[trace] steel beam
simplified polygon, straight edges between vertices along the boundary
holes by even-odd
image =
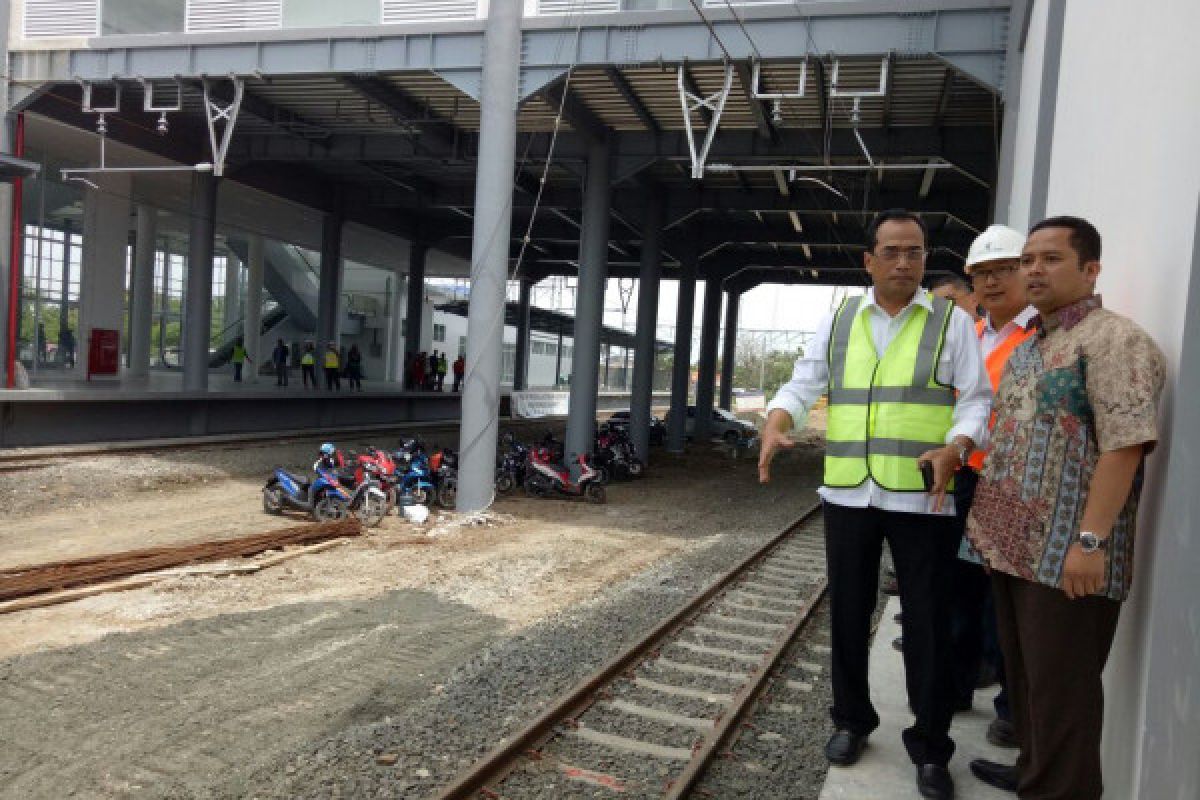
[[[697,254],[692,250],[683,252],[678,284],[678,297],[675,328],[675,342],[672,371],[671,398],[667,436],[667,451],[676,454],[684,453],[686,434],[686,413],[690,383],[692,326],[694,317],[695,289],[698,261]]]
[[[724,330],[724,337],[721,355],[721,374],[719,404],[720,408],[732,411],[733,386],[736,357],[737,329],[741,293],[736,288],[726,287],[726,308]]]
[[[486,25],[485,58],[481,78],[481,113],[478,165],[475,187],[471,276],[471,292],[469,301],[466,368],[463,391],[457,507],[460,512],[477,512],[489,506],[494,496],[494,476],[497,439],[508,258],[508,241],[511,229],[515,160],[517,98],[522,55],[521,0],[491,0]]]
[[[316,337],[318,358],[325,352],[325,348],[329,343],[338,344],[340,329],[340,306],[342,271],[342,234],[344,226],[344,217],[335,200],[335,209],[324,216],[321,243]]]
[[[607,136],[607,127],[599,116],[595,114],[577,94],[559,83],[544,88],[541,92],[545,102],[556,112],[561,108],[563,117],[573,129],[595,142],[605,140]]]
[[[710,435],[714,404],[716,372],[721,315],[722,291],[722,277],[709,277],[706,282],[704,300],[702,310],[702,321],[696,396],[695,429],[694,437],[697,442],[702,444],[708,441]]]
[[[583,225],[580,246],[580,262],[576,304],[569,405],[565,444],[565,457],[573,478],[577,478],[581,469],[576,460],[582,455],[592,453],[598,385],[597,365],[599,360],[607,270],[609,228],[611,152],[607,139],[595,143],[591,148],[584,192]]]
[[[406,290],[406,315],[404,319],[404,330],[405,366],[407,370],[409,357],[414,356],[420,351],[420,339],[423,322],[425,274],[426,260],[428,249],[426,245],[418,240],[410,242],[409,263]],[[406,373],[403,380],[407,384],[410,376]],[[421,387],[408,386],[413,390]]]
[[[620,70],[614,66],[608,66],[605,71],[613,86],[637,116],[647,131],[656,136],[661,133],[661,129],[657,121],[644,102],[637,94],[632,85]]]
[[[418,138],[452,152],[456,146],[456,127],[452,121],[433,112],[425,105],[412,98],[407,92],[383,78],[372,76],[343,76],[339,78],[341,83],[370,101],[382,106],[404,123],[420,122],[429,123],[422,126]]]
[[[636,455],[645,462],[649,463],[649,427],[652,410],[653,379],[656,362],[655,341],[661,270],[661,232],[663,217],[663,204],[661,196],[651,197],[642,225],[642,246],[638,288],[638,300],[635,333],[636,338],[630,406],[630,432]]]
[[[183,391],[206,391],[208,386],[209,352],[212,312],[212,289],[214,242],[219,179],[210,173],[197,172],[192,174],[189,240],[189,250],[185,302],[185,318],[183,328]]]
[[[756,130],[761,138],[770,142],[774,142],[776,138],[776,132],[766,110],[764,101],[758,99],[754,96],[753,83],[750,63],[742,61],[735,65],[736,74],[755,123]]]
[[[514,360],[514,373],[513,390],[523,390],[528,388],[528,364],[530,344],[530,322],[531,294],[535,281],[523,279],[519,283],[519,294],[517,324]]]
[[[136,209],[136,225],[132,282],[130,294],[129,329],[129,372],[132,377],[147,377],[150,365],[151,329],[153,310],[157,214],[154,208],[139,203]]]

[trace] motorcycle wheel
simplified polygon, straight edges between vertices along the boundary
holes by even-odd
[[[355,512],[356,516],[365,527],[375,527],[380,524],[387,513],[387,506],[386,499],[375,495],[368,494]]]
[[[527,495],[533,497],[538,497],[543,496],[549,493],[549,488],[546,484],[545,479],[537,475],[531,475],[526,477],[524,484],[524,488]]]
[[[645,467],[644,463],[638,459],[633,459],[629,462],[628,471],[630,476],[636,478],[644,476]]]
[[[597,475],[595,478],[595,482],[601,485],[605,485],[609,483],[611,477],[608,468],[602,466],[595,468]]]
[[[501,494],[507,494],[513,491],[516,487],[516,482],[514,477],[511,472],[506,471],[502,471],[497,474],[495,487],[497,492]]]
[[[312,515],[317,522],[336,522],[345,519],[349,512],[345,502],[331,495],[324,495],[313,508]]]
[[[457,486],[457,480],[448,478],[443,481],[437,490],[436,497],[436,501],[441,507],[453,510],[456,504]]]
[[[283,497],[281,489],[277,486],[273,485],[263,488],[263,507],[265,512],[270,514],[279,515],[283,513]]]
[[[413,504],[418,505],[424,505],[428,506],[430,498],[429,497],[429,492],[423,488],[413,488],[411,495]]]
[[[585,494],[588,501],[597,504],[602,504],[606,502],[606,491],[603,485],[596,483],[589,483],[585,490]]]

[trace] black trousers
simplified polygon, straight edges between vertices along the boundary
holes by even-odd
[[[302,364],[302,376],[305,389],[309,386],[310,380],[313,388],[319,388],[315,369],[315,365],[307,364]]]
[[[340,375],[339,369],[335,367],[324,367],[325,377],[325,381],[327,390],[340,390],[341,386]]]
[[[955,709],[967,709],[972,706],[975,689],[982,664],[988,663],[994,670],[1000,683],[1004,685],[1004,667],[997,637],[994,606],[991,597],[991,580],[981,565],[956,558],[953,573],[950,630]],[[965,535],[966,521],[980,476],[971,468],[959,470],[955,478],[956,519],[961,534]],[[1002,688],[994,702],[997,716],[1010,722],[1006,689]]]
[[[880,724],[871,700],[868,678],[870,628],[878,597],[878,578],[883,541],[887,540],[896,569],[904,618],[904,658],[908,698],[917,720],[903,732],[903,741],[913,763],[947,765],[955,749],[948,734],[954,709],[949,663],[949,627],[948,592],[960,537],[954,517],[885,511],[875,508],[852,508],[828,503],[824,505],[831,619],[833,704],[831,715],[835,727],[866,736]]]
[[[1017,795],[1023,800],[1100,800],[1103,793],[1101,749],[1104,697],[1102,675],[1115,635],[1121,604],[1105,597],[1093,596],[1071,600],[1059,589],[992,570],[993,594],[1007,673],[1013,724],[1020,751],[1016,764],[1019,780]]]

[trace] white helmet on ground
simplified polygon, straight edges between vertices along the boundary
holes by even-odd
[[[969,273],[972,267],[983,262],[1005,259],[1020,258],[1026,239],[1025,235],[1005,225],[993,224],[975,239],[970,247],[964,268]]]

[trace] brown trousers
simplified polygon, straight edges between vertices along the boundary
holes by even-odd
[[[1019,776],[1018,797],[1022,800],[1099,800],[1103,793],[1100,747],[1103,718],[1103,690],[1101,677],[1114,638],[1121,603],[1100,596],[1069,600],[1061,590],[994,571],[992,576],[995,607],[1014,727],[1020,748],[1017,766]]]

